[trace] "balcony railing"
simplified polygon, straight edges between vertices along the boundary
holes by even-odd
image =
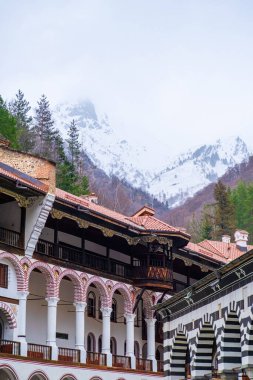
[[[22,248],[21,239],[21,234],[18,232],[14,231],[4,228],[0,227],[0,242],[13,247]]]
[[[36,359],[40,359],[51,360],[51,347],[49,346],[36,344],[32,343],[28,343],[27,352],[27,356],[30,358]]]
[[[2,353],[14,355],[20,355],[20,343],[18,342],[7,340],[1,339],[0,342],[0,353]]]
[[[136,369],[138,370],[147,371],[151,371],[153,370],[152,365],[152,361],[148,359],[138,358],[136,358]]]
[[[131,269],[130,265],[122,263],[112,259],[97,255],[87,250],[83,251],[77,248],[67,247],[61,244],[56,244],[40,239],[37,244],[35,250],[37,253],[61,260],[66,261],[86,267],[109,273],[126,278],[130,278]]]
[[[157,360],[157,371],[159,372],[163,372],[164,370],[163,361],[161,360]]]
[[[113,367],[126,368],[131,368],[130,357],[126,356],[114,355],[112,355],[112,365]]]
[[[79,363],[80,361],[80,350],[76,349],[65,348],[59,347],[58,350],[58,361],[66,362]]]
[[[95,352],[93,352],[87,351],[87,354],[86,363],[89,364],[101,366],[106,366],[107,364],[106,358],[106,354]]]
[[[137,279],[149,279],[156,280],[160,282],[168,282],[173,283],[173,274],[172,270],[166,267],[152,266],[135,266],[134,269],[134,277]]]

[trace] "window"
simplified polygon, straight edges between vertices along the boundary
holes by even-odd
[[[93,334],[91,333],[89,333],[87,337],[87,351],[90,352],[95,352],[95,338]]]
[[[0,264],[0,287],[4,288],[8,288],[8,266],[3,264]]]
[[[117,353],[117,345],[116,340],[113,336],[110,340],[110,350],[113,355],[116,355]]]
[[[101,353],[102,351],[102,336],[100,336],[98,340],[98,352]]]
[[[4,339],[4,324],[1,318],[0,319],[0,340]]]
[[[117,303],[115,299],[113,297],[112,302],[112,310],[110,318],[112,322],[117,322]]]
[[[101,301],[101,297],[99,297],[98,306],[99,311],[98,309],[99,313],[99,319],[102,320],[102,313],[101,309],[102,305]]]
[[[91,317],[95,318],[96,316],[96,297],[94,293],[92,292],[90,292],[88,296],[87,311],[88,318],[89,317]]]

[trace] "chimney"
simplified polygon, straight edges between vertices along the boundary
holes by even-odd
[[[236,246],[240,251],[245,252],[247,251],[248,233],[247,231],[243,230],[236,230],[235,234],[234,234]]]
[[[229,235],[223,235],[222,238],[222,242],[224,243],[228,243],[229,245],[231,238]]]

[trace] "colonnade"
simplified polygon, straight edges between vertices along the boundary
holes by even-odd
[[[47,336],[46,341],[47,345],[51,347],[51,356],[52,360],[58,360],[58,348],[56,342],[57,306],[60,298],[54,297],[46,297],[47,305]],[[80,360],[82,363],[86,363],[85,334],[85,312],[87,304],[86,302],[75,302],[75,348],[80,350]],[[21,355],[26,356],[27,352],[26,327],[26,318],[27,314],[26,310],[27,303],[28,291],[18,292],[19,296],[18,329],[18,340],[20,341],[21,351]],[[102,319],[102,353],[106,355],[107,361],[107,366],[112,366],[112,354],[110,350],[111,328],[111,316],[112,308],[107,306],[105,307],[101,307]],[[131,313],[125,313],[124,315],[126,323],[126,356],[130,357],[132,370],[136,368],[136,360],[134,352],[134,326],[135,314]],[[155,357],[155,328],[156,318],[146,318],[145,321],[147,325],[147,359],[152,360],[153,371],[157,371],[157,365]]]

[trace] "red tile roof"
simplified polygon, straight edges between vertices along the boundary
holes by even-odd
[[[56,196],[59,200],[68,201],[76,205],[82,206],[103,216],[114,220],[124,224],[131,228],[138,230],[138,232],[143,231],[159,231],[165,233],[176,233],[181,235],[188,240],[191,236],[177,228],[175,228],[164,222],[159,220],[153,216],[148,215],[133,217],[129,217],[122,214],[109,209],[103,206],[97,204],[87,199],[72,195],[60,189],[56,189]]]
[[[226,243],[219,241],[205,240],[197,244],[189,242],[185,248],[187,248],[191,251],[193,251],[223,263],[227,263],[239,257],[245,253],[239,249],[237,247],[235,243]],[[253,249],[253,245],[248,245],[247,248],[248,251]]]

